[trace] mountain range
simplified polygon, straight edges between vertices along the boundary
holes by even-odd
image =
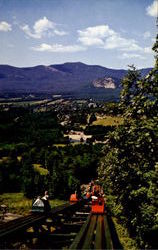
[[[0,93],[14,92],[19,93],[21,92],[26,93],[43,93],[51,93],[56,94],[74,92],[83,92],[90,91],[94,92],[101,88],[105,90],[110,88],[115,89],[119,89],[121,80],[126,74],[128,70],[120,69],[111,69],[104,67],[96,65],[87,65],[83,63],[79,62],[71,63],[57,64],[48,66],[40,65],[32,67],[25,67],[21,68],[8,65],[0,65]],[[142,76],[146,75],[152,69],[150,68],[140,69]]]

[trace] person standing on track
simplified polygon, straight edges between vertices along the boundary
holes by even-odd
[[[50,203],[49,202],[49,198],[48,191],[45,191],[43,198],[42,196],[42,200],[44,203],[44,208],[45,212],[49,212],[51,209]]]
[[[44,200],[49,200],[49,198],[48,191],[45,191],[44,196],[41,198]]]

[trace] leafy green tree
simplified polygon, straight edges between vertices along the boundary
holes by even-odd
[[[95,121],[97,120],[97,119],[94,113],[92,113],[89,118],[89,124],[91,124]]]
[[[33,162],[29,154],[26,153],[23,157],[24,157],[22,162],[21,177],[21,184],[22,190],[26,196],[26,197],[31,198],[32,198],[39,194],[36,189],[35,186],[34,180],[35,178],[35,172],[33,168],[32,162]]]
[[[20,190],[20,173],[19,168],[20,170],[20,165],[16,158],[17,157],[4,157],[4,160],[3,157],[0,163],[0,188],[1,192],[19,192]]]
[[[124,124],[115,129],[115,131],[109,134],[108,140],[104,150],[105,157],[99,169],[99,174],[108,197],[112,197],[112,203],[115,208],[118,208],[113,210],[126,225],[132,235],[135,236],[140,246],[144,248],[158,248],[157,241],[155,236],[158,232],[158,221],[157,219],[158,205],[154,197],[157,197],[158,191],[157,175],[158,149],[158,36],[156,42],[153,48],[156,54],[155,58],[156,60],[155,67],[146,77],[142,78],[137,70],[132,66],[122,83],[123,89],[121,93],[120,104],[124,118]]]

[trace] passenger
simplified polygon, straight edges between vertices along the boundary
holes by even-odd
[[[45,212],[49,212],[51,209],[50,203],[49,202],[49,198],[48,191],[45,191],[45,193],[43,197],[42,196],[42,200],[44,203],[44,208]]]
[[[91,180],[90,185],[90,190],[92,193],[93,190],[94,182],[95,181]]]
[[[78,192],[76,190],[75,193],[76,199],[78,199]]]
[[[83,199],[87,199],[86,194],[88,192],[84,191],[82,194],[82,197]]]
[[[98,197],[94,195],[91,196],[92,200],[93,201],[99,200],[98,199]]]
[[[85,186],[83,185],[81,185],[81,195],[82,197],[85,190]]]
[[[84,188],[84,190],[82,190],[82,198],[85,200],[87,200],[87,195],[88,191],[87,188]]]
[[[32,211],[35,212],[44,212],[44,203],[39,195],[36,200],[33,202],[32,207]]]
[[[99,184],[98,180],[97,179],[94,183],[93,181],[92,192],[92,200],[97,200],[101,198],[102,196],[103,198],[103,190]]]
[[[44,200],[48,200],[49,198],[48,191],[45,191],[45,193],[43,197],[41,198]]]
[[[91,196],[91,192],[88,191],[86,194],[86,199],[89,200],[90,200]]]
[[[70,202],[71,203],[77,202],[81,199],[80,198],[76,190],[75,193],[74,193],[70,195],[70,200],[69,198]]]
[[[93,187],[93,191],[92,192],[93,196],[97,196],[98,198],[99,191],[97,186],[95,184]]]
[[[39,207],[43,207],[44,205],[42,201],[40,196],[39,195],[35,201],[34,200],[33,206],[36,207],[34,206]]]

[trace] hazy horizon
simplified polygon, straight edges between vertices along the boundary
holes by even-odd
[[[75,62],[71,62],[55,63],[47,65],[45,64],[40,64],[29,66],[16,66],[8,64],[0,64],[0,66],[8,66],[20,68],[26,68],[39,66],[43,66],[47,67],[55,65],[70,64],[80,63],[90,66],[97,66],[106,68],[111,69],[122,70],[126,70],[128,69],[128,65],[127,64],[127,68],[117,68],[107,67],[102,65],[96,64],[90,64],[78,61],[79,62],[75,61],[77,62],[73,61]],[[144,67],[147,68],[153,68],[153,66],[148,66],[150,67]],[[137,69],[140,70],[138,69],[143,69],[145,68],[138,67]]]

